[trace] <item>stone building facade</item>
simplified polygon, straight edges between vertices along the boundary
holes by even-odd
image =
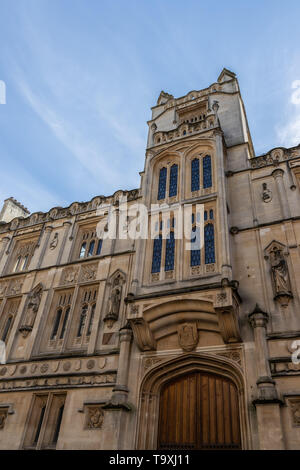
[[[0,224],[0,340],[5,343],[6,359],[0,366],[0,449],[9,449],[300,449],[300,367],[297,350],[300,339],[300,148],[276,148],[262,156],[255,156],[236,74],[224,69],[215,83],[203,90],[190,92],[179,99],[162,91],[152,112],[140,188],[129,191],[118,191],[110,197],[97,196],[87,203],[74,202],[68,208],[56,207],[45,213],[28,214],[27,209],[11,198],[5,201]],[[156,238],[99,239],[97,228],[100,221],[107,232],[109,210],[114,207],[120,227],[120,198],[125,196],[130,210],[138,203],[144,204],[149,212],[152,204],[168,204],[177,209],[188,203],[192,212],[192,230],[196,231],[197,204],[201,205],[203,218],[203,247],[186,251],[185,240],[174,237],[177,216],[166,218],[158,212]],[[170,233],[167,239],[161,235],[164,228]],[[124,225],[132,223],[129,215]],[[103,209],[99,216],[99,203]]]

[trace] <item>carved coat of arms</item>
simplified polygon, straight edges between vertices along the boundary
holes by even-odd
[[[198,343],[198,339],[199,337],[197,328],[196,323],[184,323],[178,326],[178,341],[181,348],[185,351],[190,351],[194,350]]]

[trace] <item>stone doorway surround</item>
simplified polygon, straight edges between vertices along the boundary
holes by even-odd
[[[242,449],[250,449],[250,437],[246,401],[246,395],[245,378],[243,373],[239,366],[232,360],[228,358],[209,353],[195,353],[186,353],[178,357],[167,360],[159,363],[156,367],[152,367],[142,380],[140,391],[138,411],[138,422],[135,447],[137,449],[150,449],[155,450],[157,447],[160,395],[162,387],[168,382],[173,379],[197,371],[210,372],[232,380],[236,386],[238,391],[240,424]]]

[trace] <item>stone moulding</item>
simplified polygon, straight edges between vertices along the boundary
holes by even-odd
[[[8,231],[43,223],[58,219],[70,217],[80,213],[95,211],[98,205],[104,202],[114,204],[115,193],[110,196],[96,196],[87,202],[79,203],[74,202],[69,206],[65,208],[59,207],[52,208],[47,213],[40,212],[34,213],[27,217],[17,217],[8,223],[0,226],[0,234]],[[134,200],[138,198],[141,190],[137,189],[117,191],[127,196],[128,201]]]
[[[282,147],[274,149],[264,155],[256,157],[250,159],[250,165],[252,169],[261,168],[267,166],[273,165],[277,166],[280,163],[300,156],[299,146],[288,149]]]
[[[0,392],[10,392],[21,390],[37,390],[57,388],[69,388],[80,387],[78,388],[93,387],[114,386],[116,382],[116,372],[110,372],[105,374],[97,374],[93,373],[89,374],[72,374],[61,376],[35,377],[29,377],[21,379],[12,378],[10,379],[0,379]]]

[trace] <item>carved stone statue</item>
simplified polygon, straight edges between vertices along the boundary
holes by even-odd
[[[122,279],[120,275],[118,275],[113,281],[113,283],[110,294],[109,301],[108,313],[104,319],[105,322],[107,322],[108,327],[111,328],[114,322],[118,320],[121,300],[122,290]]]
[[[270,259],[272,270],[272,275],[276,294],[290,293],[290,285],[287,265],[286,261],[282,252],[278,247],[274,247],[270,254]]]
[[[43,288],[42,284],[38,284],[31,292],[28,297],[28,298],[24,320],[19,330],[25,338],[33,327],[38,309],[40,304]]]
[[[58,243],[58,233],[55,233],[54,237],[50,244],[50,248],[51,250],[55,249]]]

